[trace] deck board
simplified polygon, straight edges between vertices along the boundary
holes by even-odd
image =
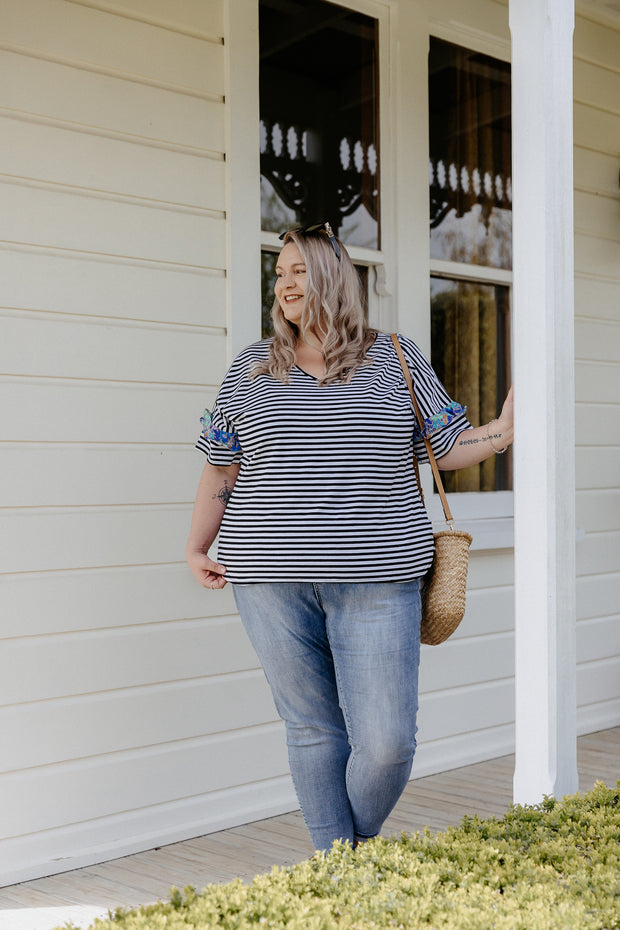
[[[297,811],[100,864],[0,889],[0,930],[49,930],[70,921],[83,928],[88,927],[95,918],[118,906],[135,906],[168,897],[169,887],[191,885],[200,888],[211,882],[220,883],[239,877],[246,881],[275,865],[288,866],[309,857],[313,852],[301,814]],[[398,805],[386,823],[383,833],[387,836],[429,828],[435,832],[457,823],[466,815],[483,817],[502,816],[512,800],[513,755],[414,780],[409,783]],[[620,727],[580,737],[578,741],[579,790],[588,791],[598,779],[610,785],[620,778]]]

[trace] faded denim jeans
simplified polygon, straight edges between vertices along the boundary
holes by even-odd
[[[404,583],[332,583],[292,582],[233,585],[237,606],[270,685],[279,715],[285,720],[290,767],[298,799],[315,848],[328,849],[334,840],[363,841],[377,834],[402,793],[410,774],[415,748],[420,642],[420,584],[418,580]]]

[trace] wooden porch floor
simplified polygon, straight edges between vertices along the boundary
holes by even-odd
[[[300,813],[295,812],[77,870],[0,889],[0,930],[49,930],[70,921],[85,929],[97,917],[118,906],[135,906],[167,897],[171,885],[203,887],[212,882],[226,882],[237,876],[247,881],[258,873],[269,871],[272,865],[290,865],[309,857],[313,852]],[[484,817],[501,816],[511,803],[514,756],[500,758],[412,781],[385,826],[384,835],[421,830],[426,826],[437,831],[456,823],[466,814]],[[588,791],[598,779],[612,786],[620,776],[620,726],[578,738],[578,759],[580,791]]]

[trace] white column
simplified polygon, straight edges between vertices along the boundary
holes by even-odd
[[[512,43],[512,90],[514,281],[515,487],[516,688],[516,761],[513,793],[516,803],[537,803],[545,793],[559,797],[578,790],[576,747],[574,373],[572,51],[574,0],[510,0],[509,14]]]

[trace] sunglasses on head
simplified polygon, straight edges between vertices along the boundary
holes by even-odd
[[[321,232],[326,233],[328,237],[333,250],[339,262],[341,259],[341,252],[330,223],[328,221],[321,223],[305,227],[293,227],[280,235],[278,239],[283,240],[288,232],[293,232],[305,235],[311,235]]]

